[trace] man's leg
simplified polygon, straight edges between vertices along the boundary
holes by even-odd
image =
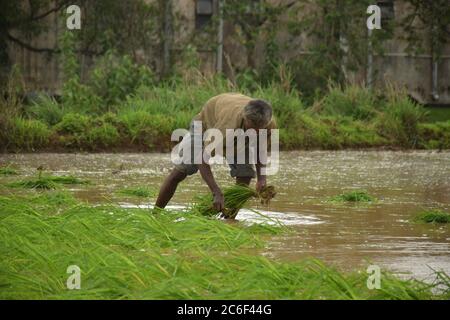
[[[249,186],[251,182],[252,177],[236,177],[236,184],[238,185]]]
[[[178,184],[186,178],[187,173],[181,171],[175,168],[174,168],[167,178],[166,178],[161,187],[155,206],[160,208],[164,208],[173,196],[177,188]]]

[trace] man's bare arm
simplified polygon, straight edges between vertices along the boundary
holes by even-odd
[[[203,179],[206,183],[213,194],[214,199],[213,202],[214,208],[219,212],[221,212],[224,208],[224,197],[222,192],[220,188],[217,184],[214,177],[209,164],[203,161],[199,166],[199,171]]]

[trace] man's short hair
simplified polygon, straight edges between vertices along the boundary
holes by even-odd
[[[272,118],[272,109],[271,104],[267,102],[259,99],[254,99],[256,100],[251,100],[248,104],[244,109],[244,115],[245,119],[249,121],[258,128],[265,128],[270,122]]]

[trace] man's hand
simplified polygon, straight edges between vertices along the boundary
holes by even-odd
[[[261,192],[264,187],[266,187],[267,182],[266,181],[266,177],[264,176],[260,176],[257,181],[256,184],[256,190],[257,192]]]
[[[221,191],[216,191],[215,193],[214,191],[213,205],[214,209],[218,211],[216,212],[221,212],[223,211],[225,206],[224,203],[224,197]]]

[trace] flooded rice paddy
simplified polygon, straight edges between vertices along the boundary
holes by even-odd
[[[423,151],[405,152],[377,151],[315,151],[311,152],[283,152],[280,157],[280,169],[277,175],[268,178],[270,184],[276,187],[278,194],[268,207],[252,203],[250,207],[241,211],[236,219],[249,223],[267,222],[288,224],[293,231],[270,238],[268,247],[261,253],[277,259],[294,261],[306,257],[319,258],[343,270],[353,270],[371,263],[398,273],[425,279],[436,269],[450,274],[450,225],[429,225],[412,223],[411,218],[423,209],[437,208],[450,212],[450,152],[427,152]],[[114,202],[124,207],[151,207],[154,202],[159,186],[172,167],[169,154],[9,154],[0,156],[0,164],[10,164],[20,169],[21,175],[34,176],[38,166],[43,166],[46,170],[55,174],[70,174],[90,180],[93,184],[75,186],[70,189],[77,197],[93,204]],[[183,181],[170,205],[172,209],[183,210],[196,194],[209,192],[198,174]],[[340,204],[328,201],[330,197],[352,190],[365,190],[379,200],[371,204]],[[155,195],[149,199],[138,198],[117,193],[119,189],[139,186],[154,189]],[[233,184],[226,165],[216,165],[213,169],[221,186]],[[14,181],[18,177],[1,177],[0,182]],[[5,189],[1,192],[21,193],[26,191]]]

